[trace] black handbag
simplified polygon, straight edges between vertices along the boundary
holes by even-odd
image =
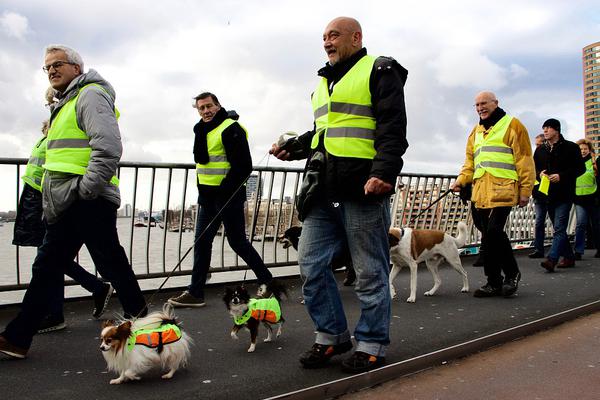
[[[322,184],[325,162],[325,157],[324,153],[320,151],[313,152],[313,154],[308,164],[301,186],[300,191],[296,199],[296,208],[298,212],[298,219],[303,222],[305,218],[315,202],[319,194]]]

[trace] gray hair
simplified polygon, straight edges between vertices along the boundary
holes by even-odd
[[[82,58],[77,51],[67,46],[58,44],[51,44],[46,47],[45,51],[45,55],[57,51],[62,51],[66,54],[68,62],[78,65],[82,74],[84,71],[84,63]]]

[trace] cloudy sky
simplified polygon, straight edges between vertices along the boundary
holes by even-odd
[[[550,116],[561,120],[566,138],[577,139],[583,136],[582,47],[600,40],[600,8],[597,1],[506,1],[496,2],[466,1],[282,1],[219,0],[210,2],[198,0],[140,1],[127,0],[73,1],[1,0],[0,11],[0,157],[26,157],[39,134],[41,122],[47,116],[42,97],[48,81],[41,69],[45,44],[64,43],[80,51],[87,68],[97,69],[116,89],[124,149],[123,161],[192,162],[193,124],[199,119],[190,99],[204,90],[216,93],[224,107],[237,110],[249,132],[254,164],[267,162],[264,157],[277,135],[286,131],[304,132],[312,126],[309,96],[317,82],[315,73],[327,60],[322,47],[322,31],[329,20],[340,15],[354,16],[362,23],[365,46],[371,54],[394,56],[409,72],[406,90],[409,149],[405,156],[404,172],[457,173],[462,163],[466,136],[477,119],[473,106],[473,95],[484,89],[496,91],[502,108],[523,121],[532,137],[541,131],[541,123]],[[271,157],[269,165],[280,164]]]

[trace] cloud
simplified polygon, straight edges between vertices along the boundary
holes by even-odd
[[[0,26],[6,35],[10,37],[16,38],[22,40],[28,31],[28,22],[27,18],[15,12],[5,11],[0,17]]]
[[[442,86],[451,88],[455,87],[476,88],[486,87],[493,90],[499,89],[505,86],[507,82],[507,74],[505,69],[492,61],[490,58],[474,49],[470,48],[448,48],[443,50],[437,58],[431,62],[435,77]]]

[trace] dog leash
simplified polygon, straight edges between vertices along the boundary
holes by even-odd
[[[419,212],[416,216],[412,217],[409,221],[409,225],[420,216],[445,197],[453,191],[453,189],[449,188],[441,195],[434,201],[430,203],[427,207]]]
[[[251,172],[242,182],[218,211],[217,213],[200,234],[194,241],[190,247],[178,261],[174,267],[167,275],[161,284],[150,296],[147,302],[146,308],[153,303],[152,301],[156,294],[161,291],[164,286],[184,260],[193,249],[195,247],[196,243],[200,241],[211,226],[215,222],[237,193],[245,184],[254,171]],[[270,152],[266,152],[268,153],[261,159],[257,165],[260,165],[267,156],[267,164],[270,156]],[[141,310],[133,319],[137,319],[144,310]],[[246,280],[247,268],[244,274],[244,281]]]

